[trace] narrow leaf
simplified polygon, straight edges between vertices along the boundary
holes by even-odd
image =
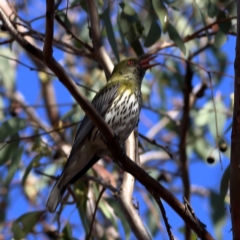
[[[2,123],[1,127],[0,128],[0,141],[2,141],[8,137],[16,133],[20,130],[24,129],[26,126],[26,121],[25,119],[17,118],[14,117]]]
[[[227,194],[229,185],[230,175],[230,164],[225,170],[222,177],[220,187],[220,196],[224,199]]]
[[[62,237],[61,240],[73,240],[72,235],[72,227],[70,223],[68,222],[67,222],[64,228],[62,233]]]
[[[150,29],[146,38],[144,44],[145,47],[149,47],[153,45],[156,41],[158,41],[161,35],[161,30],[156,20],[156,19],[153,18],[152,21],[150,28]]]
[[[119,58],[119,54],[118,52],[116,40],[114,34],[112,23],[110,18],[110,14],[109,7],[107,7],[103,13],[102,16],[102,18],[104,22],[106,29],[108,40],[111,46],[115,56],[118,61],[120,60]]]
[[[23,176],[22,180],[22,184],[24,187],[25,183],[25,182],[29,174],[32,169],[33,168],[37,165],[42,157],[42,155],[40,154],[35,156],[27,167]]]
[[[152,2],[154,9],[157,14],[160,21],[163,32],[166,33],[168,24],[169,22],[168,12],[167,9],[164,4],[162,0],[152,0]]]
[[[177,45],[184,55],[186,54],[186,49],[183,41],[179,34],[175,28],[171,23],[168,23],[168,27],[167,29],[170,39]]]
[[[211,2],[211,0],[208,0],[208,6],[207,10],[208,16],[212,18],[216,17],[219,11],[219,10],[214,3]]]
[[[143,33],[144,28],[143,27],[141,23],[135,10],[128,5],[124,3],[121,3],[120,6],[122,7],[122,11],[120,15],[118,16],[118,20],[121,31],[123,35],[127,40],[138,56],[143,55],[144,51],[139,40]]]
[[[225,21],[221,22],[221,20],[228,18],[228,17],[224,11],[220,11],[218,17],[217,16],[217,21],[220,21],[218,25],[219,25],[220,30],[224,33],[227,34],[231,28],[232,24],[232,21],[228,20],[230,21]]]
[[[193,2],[195,6],[199,13],[201,19],[203,23],[204,27],[208,27],[207,26],[204,15],[203,14],[201,10],[195,0],[193,0]],[[210,38],[207,28],[206,28],[205,32],[207,36],[209,41],[210,41]]]
[[[218,48],[222,47],[223,44],[227,41],[227,37],[226,34],[224,34],[220,29],[214,37],[214,46]]]
[[[23,147],[19,147],[21,148],[16,149],[13,155],[12,156],[11,164],[10,165],[8,169],[8,173],[5,180],[5,186],[8,187],[11,182],[13,178],[15,173],[17,170],[19,166],[19,162],[20,163],[23,151]]]
[[[20,239],[24,238],[27,234],[31,232],[33,228],[39,220],[44,213],[46,211],[38,211],[34,212],[30,212],[25,214],[21,216],[13,222],[12,226],[12,230],[15,239]]]
[[[15,151],[18,147],[19,145],[19,141],[14,141],[10,143],[5,143],[1,144],[0,151],[0,166],[4,164],[9,160],[11,159]],[[13,139],[18,139],[19,137],[19,135],[18,134],[14,134],[11,138],[10,140]]]

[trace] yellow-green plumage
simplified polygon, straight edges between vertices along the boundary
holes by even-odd
[[[96,95],[92,101],[92,104],[113,130],[119,138],[120,144],[125,141],[137,124],[141,107],[141,84],[146,70],[152,66],[147,63],[154,58],[138,59],[131,58],[122,61],[116,65],[108,82]],[[62,173],[53,188],[49,196],[47,203],[47,209],[51,212],[55,211],[69,183],[73,183],[78,179],[103,156],[109,154],[109,152],[104,140],[99,131],[93,124],[89,118],[85,116],[77,132],[70,155],[64,168]]]

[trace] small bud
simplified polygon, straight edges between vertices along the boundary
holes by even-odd
[[[226,152],[228,147],[224,139],[219,139],[218,144],[219,150],[222,152]]]
[[[207,159],[207,161],[209,164],[213,164],[215,162],[215,158],[213,156],[209,156]]]

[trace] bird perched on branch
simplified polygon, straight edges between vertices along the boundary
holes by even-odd
[[[141,83],[147,69],[148,69],[158,64],[150,64],[150,61],[156,57],[156,55],[146,55],[146,57],[125,59],[116,65],[108,82],[96,95],[91,102],[98,112],[104,119],[107,124],[111,127],[119,139],[120,144],[124,143],[124,142],[137,125],[140,112],[142,99],[141,96]],[[100,158],[109,154],[109,151],[101,133],[86,115],[78,128],[70,155],[64,168],[60,176],[54,186],[49,196],[47,203],[47,210],[54,213],[68,185],[75,182],[93,166]]]

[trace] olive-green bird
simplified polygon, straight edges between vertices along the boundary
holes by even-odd
[[[118,137],[121,145],[125,141],[136,126],[137,126],[142,102],[141,91],[141,84],[146,70],[156,65],[148,63],[157,56],[153,55],[149,55],[144,57],[127,59],[122,61],[116,65],[108,82],[96,95],[92,100],[92,104]],[[97,129],[89,118],[85,116],[76,134],[72,149],[66,164],[61,174],[53,188],[49,196],[47,203],[47,210],[54,213],[69,183],[73,183],[77,180],[93,166],[100,158],[109,154],[108,148],[99,130]]]

